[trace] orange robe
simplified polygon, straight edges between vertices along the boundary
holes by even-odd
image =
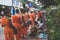
[[[15,28],[17,29],[18,33],[16,36],[16,40],[20,40],[20,38],[22,34],[21,26],[20,21],[20,14],[15,14],[17,15],[13,15],[12,18],[12,22]]]
[[[2,27],[5,27],[3,26],[8,25],[9,22],[7,18],[5,17],[4,16],[1,20]]]
[[[24,20],[27,21],[29,17],[29,15],[25,13],[24,16]]]
[[[24,27],[23,30],[23,35],[26,36],[28,28],[26,27]],[[24,16],[25,23],[29,18],[29,15],[25,13]]]
[[[39,17],[43,16],[42,15],[42,12],[38,12],[37,15]]]
[[[5,17],[3,17],[1,21],[1,24],[5,27],[4,30],[5,40],[14,40],[14,34],[12,29],[8,26],[9,24],[9,20]]]
[[[14,40],[14,34],[12,29],[8,27],[7,26],[4,30],[5,38],[5,40]]]
[[[32,25],[34,25],[35,17],[36,17],[35,13],[32,13],[29,15],[32,22]]]

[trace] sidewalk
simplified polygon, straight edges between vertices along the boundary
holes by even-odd
[[[1,27],[1,23],[0,25],[0,40],[4,40],[4,28]]]
[[[25,36],[25,37],[20,40],[48,40],[48,38],[44,38],[44,39],[36,37]]]

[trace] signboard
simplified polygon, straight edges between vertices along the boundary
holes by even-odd
[[[11,6],[12,4],[12,0],[0,0],[0,5],[2,5]]]
[[[20,1],[16,1],[16,2],[15,6],[18,7],[20,7],[19,2]]]
[[[32,7],[32,3],[30,1],[28,4],[29,7]]]
[[[23,8],[23,5],[21,1],[19,4],[20,9],[21,8]]]
[[[23,6],[22,2],[14,0],[12,1],[14,2],[12,2],[14,7],[23,8]]]

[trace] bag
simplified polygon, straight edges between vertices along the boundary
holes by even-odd
[[[30,24],[32,24],[31,20],[27,20],[24,25],[24,26],[29,27]]]
[[[14,34],[17,34],[17,30],[13,25],[11,22],[10,25],[13,30]]]
[[[27,27],[31,24],[32,24],[31,20],[27,20],[27,21],[24,20],[24,16],[22,16],[23,25],[26,27]]]

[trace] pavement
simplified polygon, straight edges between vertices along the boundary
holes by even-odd
[[[4,27],[3,29],[0,23],[0,40],[4,40]]]
[[[47,39],[37,38],[29,37],[25,37],[27,38],[22,38],[22,40],[49,40]]]

